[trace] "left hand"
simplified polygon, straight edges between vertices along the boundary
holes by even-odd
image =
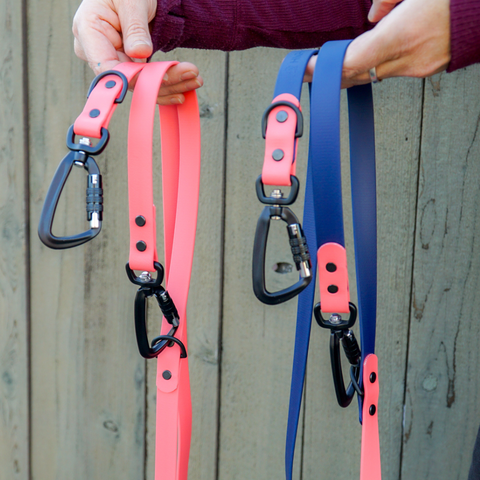
[[[378,79],[402,76],[423,78],[445,70],[450,62],[450,17],[449,0],[380,0],[374,0],[369,16],[370,21],[380,21],[373,29],[357,37],[348,47],[345,57],[342,78],[342,88],[370,82],[369,70],[375,66]],[[304,80],[311,81],[313,73],[316,57],[311,57]]]

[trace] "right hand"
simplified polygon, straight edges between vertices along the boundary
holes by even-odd
[[[149,31],[148,25],[155,17],[157,5],[157,0],[83,0],[75,15],[73,22],[73,33],[75,37],[74,48],[77,56],[88,63],[96,75],[105,71],[114,69],[117,64],[128,61],[137,61],[144,62],[153,54],[153,47]],[[184,92],[196,89],[203,85],[203,81],[196,66],[190,63],[184,62],[169,69],[167,76],[160,89],[157,103],[164,105],[184,103]],[[129,87],[134,85],[134,80]]]

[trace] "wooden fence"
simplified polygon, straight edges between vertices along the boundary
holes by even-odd
[[[110,128],[112,141],[100,161],[105,186],[105,220],[102,235],[86,246],[63,252],[47,250],[37,238],[36,229],[45,194],[54,171],[66,151],[64,140],[67,128],[81,111],[92,73],[74,54],[71,21],[79,0],[0,0],[0,170],[3,183],[0,193],[0,480],[153,479],[155,408],[155,362],[145,362],[137,353],[133,328],[133,301],[135,290],[123,273],[128,254],[126,163],[127,105],[119,108]],[[480,68],[476,66],[449,75],[441,74],[425,80],[393,79],[374,86],[377,146],[379,255],[378,348],[381,387],[380,418],[383,480],[443,480],[466,479],[480,415],[479,334],[480,288],[480,140],[477,136],[480,119]],[[180,50],[155,59],[176,58],[198,64],[206,82],[200,92],[203,155],[199,225],[189,309],[189,346],[194,415],[190,473],[191,480],[220,480],[281,479],[295,319],[295,301],[276,307],[265,307],[256,300],[251,289],[251,252],[256,219],[261,210],[254,191],[254,181],[261,169],[264,147],[259,128],[261,114],[270,101],[276,74],[285,50],[258,49],[233,53]],[[313,326],[305,399],[296,457],[295,480],[358,479],[360,430],[355,406],[343,411],[335,403],[328,357],[328,333]],[[84,226],[83,173],[71,178],[57,214],[56,232],[72,232]],[[269,282],[281,286],[292,277],[271,272]],[[285,249],[279,257],[269,251],[269,262],[291,261]],[[300,177],[305,176],[305,159],[299,160]],[[158,314],[153,316],[150,329],[158,328]],[[160,169],[154,178],[160,189]]]

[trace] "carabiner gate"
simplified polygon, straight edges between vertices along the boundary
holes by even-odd
[[[259,218],[255,235],[254,244],[252,270],[254,292],[257,298],[262,302],[266,304],[273,305],[285,302],[299,294],[310,282],[312,277],[310,256],[307,243],[301,226],[297,218],[292,211],[281,202],[283,199],[279,190],[274,190],[271,199],[276,201],[277,204],[268,205],[263,210]],[[296,268],[300,275],[299,281],[295,284],[285,289],[275,292],[270,292],[266,289],[265,278],[265,265],[266,249],[270,224],[271,219],[276,220],[280,219],[287,223],[287,230],[293,258]]]
[[[46,196],[39,223],[38,234],[42,242],[51,249],[63,249],[70,248],[84,244],[99,234],[101,230],[103,213],[103,200],[102,177],[98,166],[94,159],[89,154],[84,151],[70,151],[61,162],[56,171]],[[90,229],[84,232],[72,236],[60,237],[53,236],[52,230],[55,214],[59,199],[67,180],[74,165],[83,167],[88,173],[86,195],[86,203],[87,219],[90,223]]]

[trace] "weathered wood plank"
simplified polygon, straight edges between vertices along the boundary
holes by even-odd
[[[135,290],[125,276],[124,267],[128,254],[126,186],[126,134],[129,102],[119,108],[110,128],[112,140],[105,154],[97,159],[104,176],[105,198],[104,229],[98,238],[89,245],[62,252],[47,250],[37,239],[36,228],[43,200],[55,168],[66,152],[64,141],[66,131],[83,107],[88,85],[93,76],[88,67],[74,56],[71,23],[77,2],[32,1],[29,10],[29,67],[32,80],[30,90],[32,227],[32,313],[33,397],[32,452],[33,474],[36,479],[142,478],[144,470],[145,384],[145,363],[138,354],[135,344],[132,313]],[[57,231],[75,232],[85,228],[84,209],[85,173],[76,170],[69,181],[57,213]]]
[[[219,347],[219,336],[222,287],[222,263],[224,180],[225,88],[226,54],[221,52],[208,52],[196,50],[179,49],[167,54],[157,53],[154,59],[158,61],[169,59],[192,62],[198,66],[204,79],[204,86],[197,91],[200,109],[202,136],[202,159],[199,212],[194,260],[188,307],[188,330],[189,362],[193,415],[193,426],[189,468],[189,478],[193,480],[212,480],[216,479],[217,457],[217,442]],[[147,478],[152,480],[154,472],[155,421],[156,389],[156,362],[147,362],[148,413],[147,418]],[[159,171],[156,191],[161,192],[161,180]],[[159,244],[159,255],[163,258],[163,246]],[[158,314],[156,323],[158,329]]]
[[[401,478],[444,479],[465,479],[467,475],[480,414],[478,370],[479,352],[475,341],[480,332],[477,320],[480,299],[478,295],[480,266],[480,215],[479,211],[480,145],[478,134],[480,113],[479,78],[480,68],[476,66],[451,75],[439,74],[426,81],[424,116],[422,128],[421,171],[417,217],[414,276],[408,365],[403,465]]]
[[[0,375],[0,478],[11,480],[27,480],[29,476],[28,375],[28,358],[27,345],[28,330],[27,265],[28,257],[25,219],[26,215],[25,166],[26,156],[24,122],[24,104],[23,77],[22,50],[26,35],[22,23],[22,3],[12,0],[0,0],[0,90],[0,170],[2,181],[0,200]]]
[[[278,306],[265,306],[256,299],[252,291],[251,268],[253,241],[257,219],[263,209],[255,194],[255,180],[261,172],[265,148],[260,127],[262,114],[271,101],[277,72],[286,50],[261,49],[230,54],[226,208],[225,262],[222,363],[219,479],[283,478],[284,449],[296,311],[294,301]],[[284,226],[274,221],[269,235],[271,248],[267,250],[268,283],[271,289],[283,287],[297,280],[296,274],[277,275],[270,267],[280,261],[292,263]],[[298,171],[300,178],[304,178],[306,165],[305,156],[307,141],[300,145]],[[297,201],[293,209],[301,214],[302,202]],[[295,469],[295,478],[299,477],[299,464]]]
[[[421,117],[422,89],[421,80],[388,80],[374,88],[377,167],[378,259],[378,289],[377,346],[381,391],[379,410],[383,479],[390,480],[399,478],[405,366],[410,295],[419,147],[420,139],[419,130]],[[361,429],[358,423],[358,411],[356,403],[343,412],[337,405],[331,377],[328,341],[329,335],[314,324],[310,352],[307,381],[304,460],[303,472],[304,478],[331,479],[333,474],[339,478],[356,478],[359,470]],[[347,249],[351,250],[349,260],[351,279],[352,298],[356,297],[350,204],[350,189],[348,183],[343,184]],[[345,107],[342,122],[342,141],[344,148],[343,167],[348,180],[348,128]],[[338,451],[342,456],[342,462],[338,461]]]

